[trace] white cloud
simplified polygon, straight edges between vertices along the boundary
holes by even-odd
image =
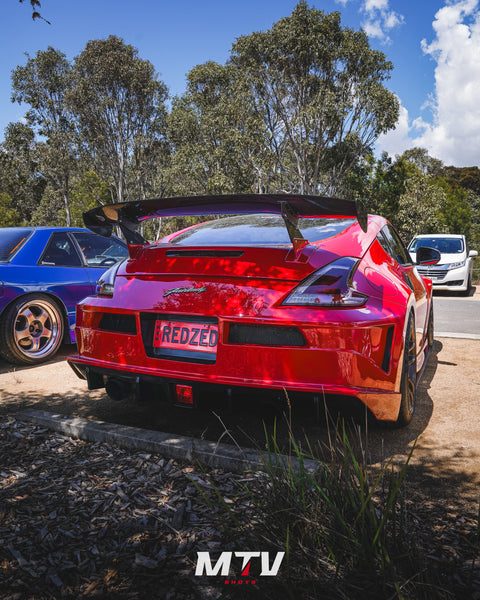
[[[398,154],[402,154],[406,150],[411,148],[415,145],[409,136],[411,128],[409,122],[408,110],[400,104],[400,109],[399,120],[395,129],[378,137],[377,144],[377,149],[379,152],[386,151],[389,155],[394,156]]]
[[[362,10],[366,15],[366,19],[362,22],[362,26],[368,35],[379,39],[385,43],[391,42],[388,34],[392,29],[404,23],[404,16],[392,10],[389,5],[389,0],[363,0]]]
[[[389,0],[365,0],[364,5],[364,10],[368,11],[381,10],[387,10],[388,8],[388,4]]]
[[[414,140],[415,145],[426,147],[432,155],[441,159],[444,163],[465,166],[480,164],[480,13],[477,0],[462,0],[447,5],[436,13],[433,26],[436,36],[432,43],[422,40],[422,48],[425,54],[430,55],[437,63],[435,70],[435,89],[433,107],[433,120],[431,124],[420,118],[411,123],[420,133]]]
[[[429,122],[425,116],[410,120],[407,109],[401,106],[400,117],[396,129],[380,137],[377,144],[377,150],[386,150],[390,155],[400,154],[407,149],[415,146],[426,148],[431,156],[438,158],[447,165],[464,166],[480,165],[480,17],[479,0],[447,0],[447,4],[436,13],[433,25],[435,36],[432,42],[422,41],[422,51],[436,62],[435,73],[435,88],[433,93],[427,100],[423,108],[430,110],[433,116]]]

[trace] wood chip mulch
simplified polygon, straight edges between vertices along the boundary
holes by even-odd
[[[164,459],[158,455],[124,450],[111,446],[74,439],[5,416],[0,423],[0,595],[3,600],[58,598],[183,598],[219,598],[222,590],[207,585],[194,576],[197,551],[232,549],[232,543],[218,525],[202,495],[213,498],[219,491],[226,502],[234,506],[236,515],[247,518],[250,502],[249,497],[238,484],[247,479],[251,486],[259,476],[254,474],[241,476],[214,470],[206,474],[198,467]]]

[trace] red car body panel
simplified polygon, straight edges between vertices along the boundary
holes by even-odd
[[[201,246],[175,245],[173,235],[165,242],[135,246],[130,259],[121,265],[116,276],[113,297],[88,297],[77,306],[76,331],[78,354],[68,360],[79,376],[86,378],[93,372],[105,377],[136,378],[154,378],[160,381],[211,384],[228,387],[335,395],[360,399],[379,420],[396,421],[401,400],[400,381],[407,317],[413,310],[417,334],[417,366],[421,370],[427,349],[427,325],[431,301],[431,282],[419,276],[414,265],[399,265],[383,248],[376,238],[386,221],[382,217],[369,216],[367,233],[356,221],[334,236],[304,245],[296,253],[291,243],[268,246]],[[351,284],[369,299],[362,306],[292,306],[283,304],[295,288],[313,273],[343,256],[360,259]],[[215,340],[216,348],[196,353],[194,359],[188,359],[195,323],[211,323],[212,336],[205,333],[203,341]],[[129,331],[111,330],[103,324],[106,313],[111,324],[117,318],[129,318]],[[167,354],[182,335],[186,339],[187,359]],[[161,336],[166,329],[177,337],[164,339],[164,349],[155,348],[154,331]],[[281,341],[264,343],[271,334]]]

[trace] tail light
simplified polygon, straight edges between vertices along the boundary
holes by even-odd
[[[359,307],[365,304],[368,297],[353,288],[353,277],[361,259],[350,257],[343,257],[330,263],[314,273],[298,285],[288,297],[284,300],[283,305],[289,306],[350,307]]]
[[[113,297],[113,294],[116,276],[120,266],[123,261],[121,261],[111,267],[106,271],[102,275],[97,282],[96,287],[96,294],[100,296]]]

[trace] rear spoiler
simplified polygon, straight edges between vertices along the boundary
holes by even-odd
[[[361,200],[347,200],[333,197],[298,195],[266,194],[238,194],[232,195],[198,196],[153,199],[107,205],[93,209],[83,213],[83,219],[87,229],[106,237],[111,237],[114,226],[119,226],[128,244],[142,244],[147,241],[138,233],[138,224],[147,219],[158,217],[241,214],[267,213],[282,215],[292,243],[296,246],[308,243],[298,229],[298,218],[303,217],[355,217],[364,231],[367,231],[367,213]]]

